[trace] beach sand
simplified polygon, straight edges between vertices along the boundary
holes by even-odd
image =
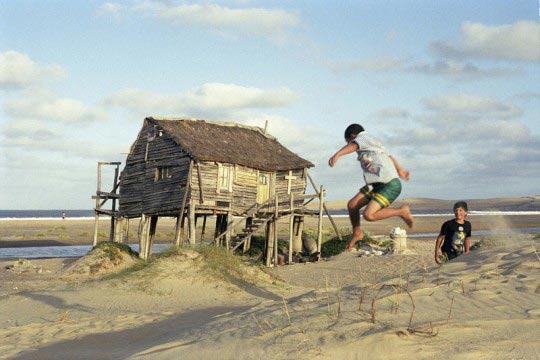
[[[183,248],[177,255],[157,259],[146,266],[111,276],[112,268],[103,267],[93,275],[77,270],[90,257],[62,259],[0,260],[0,358],[17,359],[308,359],[316,358],[327,359],[434,359],[539,359],[540,351],[537,335],[540,330],[540,239],[539,235],[517,234],[482,236],[483,247],[438,267],[433,260],[434,239],[409,239],[407,254],[394,253],[382,256],[359,257],[357,253],[344,253],[317,263],[298,264],[267,269],[251,266],[241,266],[238,272],[224,278],[208,271],[208,260],[195,251]],[[41,239],[78,243],[70,234],[86,231],[86,224],[56,221],[29,229],[22,225],[15,231],[5,224],[0,230],[3,243],[31,241],[30,237],[17,239],[10,233],[29,234],[48,228],[64,226]],[[427,219],[423,225],[430,232],[437,232],[441,219]],[[62,239],[53,238],[54,232],[69,233]],[[383,234],[393,222],[376,229]],[[511,218],[498,226],[517,223]],[[493,219],[485,223],[496,227]]]

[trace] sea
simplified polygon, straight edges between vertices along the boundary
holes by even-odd
[[[0,259],[16,259],[23,258],[27,259],[65,257],[79,257],[85,255],[93,247],[90,245],[67,245],[65,246],[53,246],[5,248],[0,247]],[[36,220],[56,220],[60,221],[81,220],[93,220],[95,215],[93,210],[70,210],[56,209],[54,210],[0,210],[0,221],[15,220],[27,221]],[[468,215],[485,216],[493,216],[497,215],[508,216],[540,215],[540,211],[470,211]],[[533,228],[504,230],[497,230],[499,234],[540,233],[540,227]],[[425,212],[412,213],[415,217],[444,216],[452,217],[454,214],[447,212],[427,211]],[[152,253],[158,253],[170,247],[170,244],[153,244]],[[410,234],[408,238],[415,238],[436,237],[437,233],[424,233],[420,234]],[[330,214],[335,217],[348,217],[345,211],[335,211]],[[489,229],[482,231],[475,231],[473,235],[488,235],[492,233]],[[130,246],[134,251],[138,251],[138,244],[131,244]],[[62,217],[64,212],[65,218]]]

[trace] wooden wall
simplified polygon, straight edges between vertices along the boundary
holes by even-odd
[[[125,167],[120,177],[120,216],[137,217],[143,213],[147,215],[170,215],[179,213],[186,187],[191,158],[170,138],[164,133],[145,123],[127,158]],[[191,203],[200,209],[214,209],[230,211],[237,216],[256,203],[259,174],[258,170],[239,165],[202,161],[194,162],[190,178],[191,188],[187,196],[186,207]],[[277,194],[281,204],[288,206],[290,197],[288,193],[289,181],[286,177],[292,175],[291,190],[295,195],[304,195],[306,187],[306,169],[293,169],[289,175],[289,170],[270,173],[270,197]],[[231,174],[231,186],[221,190],[219,184],[220,168],[224,166],[230,166]],[[168,176],[156,180],[156,168],[168,168]],[[296,206],[301,205],[302,200],[296,200]]]
[[[121,175],[120,182],[120,215],[128,217],[138,216],[142,213],[149,215],[160,215],[164,213],[178,212],[181,205],[185,189],[190,159],[173,140],[164,135],[159,137],[159,132],[155,132],[154,137],[148,137],[148,133],[155,130],[145,124],[126,161],[126,165]],[[170,176],[163,179],[156,179],[156,171],[157,167],[168,167]]]

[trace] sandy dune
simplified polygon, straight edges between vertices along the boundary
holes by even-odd
[[[267,271],[246,266],[239,275],[227,279],[208,275],[205,271],[205,260],[196,252],[185,250],[175,256],[158,260],[141,270],[107,278],[85,275],[75,276],[67,270],[74,268],[73,259],[34,260],[20,266],[6,269],[13,261],[1,261],[0,326],[0,357],[14,359],[199,359],[203,358],[244,359],[312,359],[398,358],[411,359],[451,358],[472,359],[537,359],[540,355],[540,344],[536,336],[540,330],[540,259],[535,251],[540,251],[540,239],[531,235],[516,235],[511,238],[485,239],[489,245],[439,267],[432,261],[433,241],[410,241],[411,256],[394,254],[377,257],[359,257],[354,253],[342,254],[323,262],[280,267]]]

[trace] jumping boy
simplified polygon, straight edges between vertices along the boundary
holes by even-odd
[[[470,248],[471,227],[471,223],[465,219],[468,213],[468,208],[467,203],[463,201],[455,202],[454,207],[453,207],[455,218],[447,221],[442,225],[440,233],[437,237],[435,251],[435,261],[439,264],[441,264],[441,256],[447,260],[450,260],[462,254],[463,252],[468,253]]]
[[[352,249],[357,241],[362,240],[364,235],[360,227],[360,209],[366,206],[363,215],[367,221],[376,221],[395,216],[400,216],[411,229],[414,224],[414,219],[407,204],[397,208],[389,208],[388,206],[395,201],[401,192],[401,183],[399,179],[409,180],[409,171],[401,167],[395,158],[391,156],[380,142],[365,132],[363,127],[358,124],[350,124],[345,131],[345,140],[347,144],[333,155],[329,160],[329,166],[333,167],[340,156],[356,152],[363,171],[366,184],[348,203],[348,210],[353,232],[351,239],[346,246],[347,251]]]

